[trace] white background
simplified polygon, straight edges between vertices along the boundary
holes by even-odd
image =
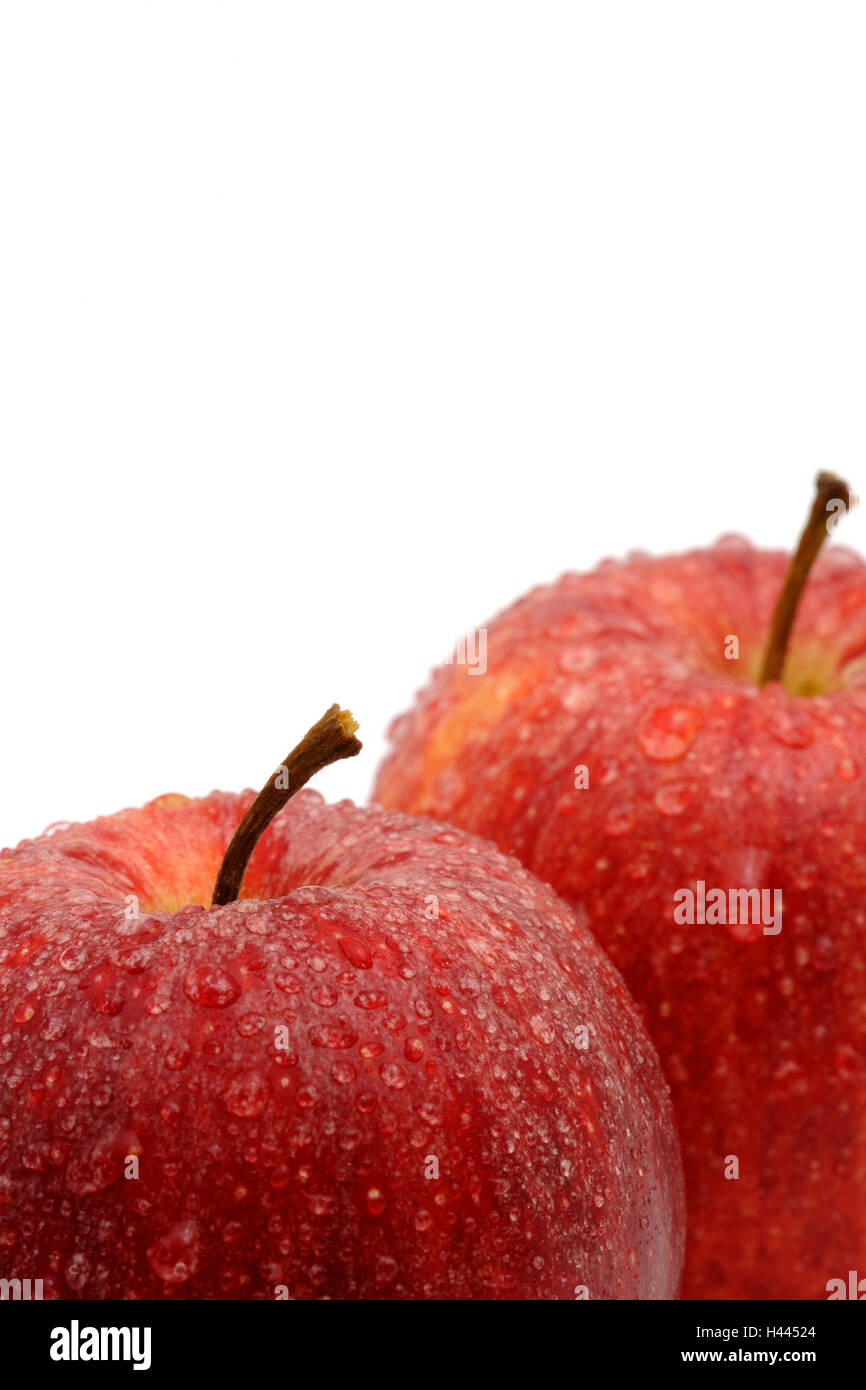
[[[0,845],[173,790],[194,794],[258,784],[333,699],[358,716],[366,753],[317,779],[326,795],[366,797],[387,724],[458,637],[534,583],[637,547],[657,552],[710,542],[726,530],[789,547],[806,515],[814,472],[833,467],[865,494],[866,268],[866,8],[843,3],[448,2],[18,2],[0,10],[0,595]],[[866,507],[839,538],[864,549]]]

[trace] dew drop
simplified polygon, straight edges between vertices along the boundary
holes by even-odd
[[[264,1016],[250,1013],[243,1015],[236,1020],[235,1027],[239,1035],[243,1037],[249,1037],[253,1036],[264,1028],[265,1021]]]
[[[366,1204],[368,1212],[373,1215],[381,1215],[385,1210],[386,1206],[386,1202],[383,1194],[379,1188],[373,1186],[368,1189],[366,1193]]]
[[[184,1039],[179,1039],[171,1043],[165,1055],[164,1065],[167,1069],[175,1071],[183,1069],[188,1063],[192,1054],[192,1049],[189,1043]]]
[[[163,992],[159,992],[150,999],[145,1006],[145,1012],[152,1017],[159,1017],[168,1011],[172,1005],[172,1000],[170,996]]]
[[[616,837],[628,834],[634,827],[635,819],[632,807],[627,804],[610,810],[604,819],[603,826],[604,832],[611,836]]]
[[[765,727],[772,737],[785,746],[797,749],[807,748],[813,742],[813,731],[810,719],[803,713],[786,704],[771,707],[765,718]]]
[[[69,946],[59,955],[59,963],[62,969],[68,972],[73,973],[79,971],[84,967],[87,958],[85,950],[79,946]]]
[[[363,991],[355,996],[354,1003],[360,1008],[370,1010],[384,1007],[388,1004],[387,996],[381,992],[373,991]]]
[[[268,1080],[258,1072],[250,1071],[235,1076],[223,1093],[223,1102],[227,1111],[237,1117],[250,1118],[261,1115],[266,1108],[270,1095]]]
[[[337,937],[339,947],[345,958],[355,967],[361,969],[367,969],[371,968],[373,961],[372,955],[367,945],[362,941],[356,938],[344,936]]]
[[[665,784],[657,790],[654,800],[656,808],[660,814],[669,817],[675,817],[681,815],[688,807],[692,801],[693,789],[689,784],[681,782]]]
[[[406,1086],[407,1078],[404,1068],[398,1062],[391,1062],[389,1063],[383,1063],[380,1069],[380,1075],[386,1087],[393,1089],[402,1089]]]
[[[331,988],[325,985],[317,985],[310,992],[310,997],[311,1001],[322,1007],[333,1007],[337,1002],[339,997],[337,992]]]
[[[154,1273],[166,1284],[181,1284],[196,1273],[198,1265],[199,1237],[198,1224],[190,1220],[175,1224],[148,1249],[147,1258]]]
[[[596,702],[598,697],[596,688],[588,684],[574,683],[565,688],[560,696],[560,703],[567,712],[573,715],[581,715],[592,709]]]
[[[543,1015],[535,1014],[529,1020],[530,1028],[534,1036],[543,1044],[548,1045],[554,1041],[555,1035],[555,1028]]]
[[[657,708],[643,721],[637,736],[639,745],[647,756],[654,761],[673,762],[682,757],[690,746],[702,724],[702,714],[695,708],[682,704],[672,703]]]
[[[229,974],[220,968],[209,964],[201,963],[189,969],[183,980],[183,993],[195,1004],[207,1007],[225,1007],[233,1002],[240,996],[241,990],[237,981]]]
[[[358,1039],[357,1033],[335,1024],[314,1026],[308,1030],[308,1036],[313,1046],[337,1050],[352,1048]]]
[[[64,1271],[64,1276],[69,1287],[77,1291],[84,1288],[90,1276],[90,1263],[84,1254],[79,1252],[72,1255]]]
[[[381,1286],[393,1282],[398,1273],[399,1267],[396,1261],[393,1257],[385,1255],[380,1257],[377,1262],[375,1276],[376,1284]]]
[[[418,1113],[421,1119],[428,1125],[435,1128],[441,1126],[444,1122],[444,1115],[440,1106],[435,1101],[429,1100],[422,1103],[418,1109]]]

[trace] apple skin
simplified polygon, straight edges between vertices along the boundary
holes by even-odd
[[[0,855],[0,1247],[3,1276],[44,1280],[44,1296],[65,1299],[239,1298],[354,1299],[571,1299],[582,1285],[593,1299],[667,1299],[677,1295],[684,1242],[683,1182],[668,1092],[656,1056],[619,975],[553,892],[491,846],[437,823],[324,800],[305,790],[279,815],[254,849],[239,902],[205,910],[223,853],[254,794],[161,798],[141,809],[58,830]],[[588,1027],[588,1050],[574,1046],[579,1026]]]
[[[856,555],[835,547],[821,556],[801,598],[783,684],[756,687],[763,646],[789,559],[731,536],[708,549],[665,558],[633,557],[533,590],[488,625],[486,675],[474,676],[456,664],[440,668],[409,714],[397,719],[373,796],[383,805],[437,817],[495,841],[570,902],[619,968],[642,1010],[672,1088],[686,1176],[689,1219],[683,1298],[823,1299],[828,1279],[866,1268],[866,801],[866,567]],[[782,932],[676,923],[674,893],[700,881],[710,887],[782,889]],[[739,1179],[725,1179],[728,1155],[739,1159]],[[576,790],[575,768],[588,768],[589,788]],[[738,635],[739,659],[725,659],[725,643]]]

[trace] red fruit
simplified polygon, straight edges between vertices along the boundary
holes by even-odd
[[[836,549],[820,561],[804,593],[788,655],[785,684],[757,685],[768,630],[788,559],[729,539],[708,550],[661,559],[638,557],[535,589],[487,628],[487,673],[479,677],[456,665],[440,668],[412,711],[392,728],[394,748],[379,774],[376,796],[384,805],[438,817],[495,840],[571,902],[621,971],[641,1007],[672,1087],[686,1173],[689,1227],[683,1297],[825,1299],[828,1280],[866,1266],[866,856],[866,567],[854,555]],[[674,920],[678,890],[698,891],[698,880],[710,888],[782,890],[782,931],[765,935],[762,924],[683,925]],[[725,659],[726,639],[738,637],[739,659]]]
[[[241,900],[205,910],[227,845],[253,795],[170,798],[25,843],[0,857],[0,1275],[45,1280],[45,1295],[63,1298],[573,1298],[583,1285],[591,1298],[671,1298],[678,1290],[684,1223],[681,1173],[668,1096],[654,1053],[620,978],[561,901],[491,846],[434,823],[323,800],[304,791],[269,829],[252,854]]]

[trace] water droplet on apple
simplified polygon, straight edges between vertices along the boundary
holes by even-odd
[[[554,1026],[543,1015],[535,1014],[529,1020],[530,1028],[534,1036],[543,1044],[548,1045],[554,1041],[556,1034]]]
[[[266,1107],[270,1096],[270,1089],[267,1079],[258,1072],[251,1071],[240,1074],[233,1078],[224,1092],[222,1098],[226,1110],[238,1117],[249,1118],[261,1115]]]
[[[597,689],[593,686],[582,683],[572,683],[563,690],[560,695],[560,703],[567,712],[573,715],[578,715],[588,712],[596,703],[598,696]]]
[[[383,1063],[380,1069],[380,1075],[386,1087],[393,1089],[402,1089],[406,1086],[407,1078],[404,1068],[398,1062],[391,1062],[389,1063]]]
[[[313,1046],[323,1048],[338,1050],[344,1050],[352,1047],[358,1041],[358,1035],[349,1029],[336,1024],[312,1026],[308,1031],[308,1037]]]
[[[176,1071],[184,1068],[188,1063],[192,1054],[192,1048],[186,1039],[179,1039],[171,1043],[165,1055],[164,1064],[167,1069]]]
[[[269,1179],[271,1187],[276,1190],[280,1190],[286,1187],[291,1180],[291,1173],[287,1164],[279,1164],[273,1170]]]
[[[423,1122],[436,1129],[444,1123],[444,1114],[440,1105],[435,1100],[427,1100],[418,1107],[418,1113]]]
[[[155,1274],[167,1284],[181,1284],[194,1275],[198,1267],[199,1249],[199,1227],[193,1219],[176,1223],[147,1250],[148,1261]]]
[[[366,1204],[368,1212],[373,1215],[380,1215],[385,1211],[386,1205],[385,1198],[380,1188],[373,1186],[368,1189],[366,1193]]]
[[[241,1016],[236,1020],[235,1025],[236,1030],[241,1037],[250,1037],[263,1030],[265,1025],[265,1020],[262,1015],[250,1013]]]
[[[123,1177],[123,1166],[126,1155],[141,1152],[141,1145],[137,1135],[131,1131],[118,1131],[101,1136],[70,1160],[66,1174],[66,1185],[75,1196],[87,1196],[104,1191]]]
[[[310,990],[310,998],[313,1003],[326,1008],[332,1007],[337,1003],[339,996],[337,992],[329,986],[323,985],[319,985]]]
[[[632,806],[627,803],[610,810],[604,818],[603,827],[605,833],[614,837],[619,837],[627,834],[634,828],[635,818]]]
[[[785,703],[771,702],[772,696],[766,696],[769,707],[765,713],[764,724],[768,733],[780,743],[787,747],[801,749],[808,747],[813,742],[813,729],[810,717],[802,710],[794,705],[785,697]]]
[[[371,968],[373,961],[372,953],[364,942],[356,938],[344,936],[339,936],[337,940],[340,949],[345,958],[354,966],[360,969],[367,969]]]
[[[399,1266],[394,1258],[386,1255],[379,1257],[376,1267],[375,1278],[376,1284],[380,1286],[393,1282],[399,1272]]]
[[[593,665],[597,659],[597,654],[591,645],[583,644],[575,648],[568,648],[560,652],[557,659],[558,667],[567,673],[583,672]]]
[[[79,971],[84,967],[87,957],[85,949],[77,944],[64,948],[59,957],[59,963],[62,969],[71,973]]]
[[[83,1289],[87,1283],[90,1276],[90,1263],[83,1253],[77,1252],[71,1256],[64,1270],[64,1276],[69,1287],[77,1292]]]
[[[363,991],[354,997],[354,1002],[357,1007],[367,1010],[382,1008],[386,1006],[388,1001],[386,995],[377,991]]]
[[[654,800],[655,805],[660,814],[671,818],[681,815],[691,803],[693,795],[693,788],[689,784],[682,782],[665,784],[657,790]]]
[[[673,762],[683,757],[693,741],[702,723],[702,716],[699,710],[683,704],[671,703],[657,708],[642,722],[637,735],[638,743],[648,758],[661,762]]]
[[[219,967],[200,962],[189,970],[183,979],[183,992],[191,1002],[200,1006],[221,1008],[230,1005],[240,996],[241,990],[240,986],[233,976]]]

